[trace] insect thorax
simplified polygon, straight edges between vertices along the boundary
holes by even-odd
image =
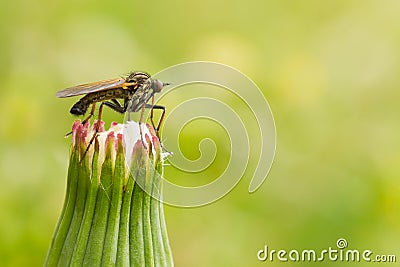
[[[133,72],[124,80],[129,83],[137,83],[141,84],[143,83],[150,78],[150,75],[148,73],[136,71],[137,72]]]

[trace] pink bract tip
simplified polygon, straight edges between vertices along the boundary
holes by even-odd
[[[77,135],[81,130],[82,126],[82,125],[80,120],[75,120],[72,126],[72,139],[73,145],[75,145],[77,140],[76,141]]]
[[[116,149],[118,152],[118,148],[120,144],[122,148],[123,146],[123,134],[119,133],[117,135]]]
[[[152,142],[155,147],[158,147],[160,144],[159,138],[156,136],[152,136]]]
[[[104,126],[104,121],[101,121],[95,120],[91,129],[91,131],[95,131],[95,130],[97,126],[100,128],[99,129],[98,133],[99,132],[101,132],[105,131]],[[101,124],[98,126],[98,124],[99,122]]]
[[[140,158],[142,155],[142,153],[144,149],[146,149],[142,140],[137,140],[137,141],[134,146],[132,150],[132,157],[134,157],[136,153],[141,153],[139,154],[138,154]]]
[[[79,120],[75,120],[72,126],[72,132],[75,132],[78,126],[81,125],[81,121]]]
[[[152,145],[150,137],[148,134],[145,134],[145,138],[148,145],[149,152],[151,149]]]
[[[146,127],[147,127],[149,131],[152,136],[156,135],[155,129],[148,123],[146,123]]]
[[[115,140],[115,136],[113,131],[112,131],[108,133],[105,143],[105,147],[107,148],[110,141],[111,142]],[[115,147],[115,142],[114,145]]]
[[[118,143],[119,142],[121,142],[122,144],[123,140],[123,134],[122,133],[118,133],[117,136]]]
[[[79,141],[80,143],[84,143],[88,134],[88,130],[90,125],[89,123],[85,123],[83,126],[81,123],[81,127],[78,127]]]

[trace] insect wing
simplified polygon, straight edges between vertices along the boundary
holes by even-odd
[[[72,87],[67,88],[57,92],[56,95],[57,97],[62,98],[69,97],[86,94],[114,88],[119,87],[125,83],[125,79],[119,78],[115,78],[117,79],[113,79],[102,81],[84,84]]]

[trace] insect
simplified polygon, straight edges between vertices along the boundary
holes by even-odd
[[[151,112],[150,117],[152,125],[158,134],[161,124],[165,114],[165,107],[160,105],[154,105],[154,94],[161,92],[164,86],[170,85],[168,83],[164,83],[156,79],[152,79],[148,73],[137,71],[131,73],[125,78],[119,78],[84,84],[67,88],[57,92],[56,97],[63,98],[84,95],[81,99],[72,106],[70,113],[77,116],[86,114],[89,107],[91,106],[91,110],[89,115],[81,122],[84,124],[94,115],[96,103],[101,102],[98,113],[98,121],[100,121],[104,105],[120,113],[142,111],[139,122],[141,123],[145,108],[151,108]],[[153,121],[153,109],[159,109],[163,111],[158,124],[156,128]],[[96,127],[95,133],[89,143],[87,151],[98,131],[100,127]],[[117,99],[121,99],[124,101],[122,106]],[[152,97],[152,104],[146,104]]]

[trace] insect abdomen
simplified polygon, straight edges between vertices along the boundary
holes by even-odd
[[[97,102],[101,102],[107,100],[115,98],[125,98],[129,93],[129,91],[125,89],[119,88],[118,89],[108,90],[88,94],[80,99],[78,102],[73,105],[70,111],[71,114],[76,115],[84,115],[90,105]]]
[[[86,112],[88,108],[88,105],[86,105],[81,101],[79,101],[73,105],[70,111],[71,114],[76,115],[84,115]]]

